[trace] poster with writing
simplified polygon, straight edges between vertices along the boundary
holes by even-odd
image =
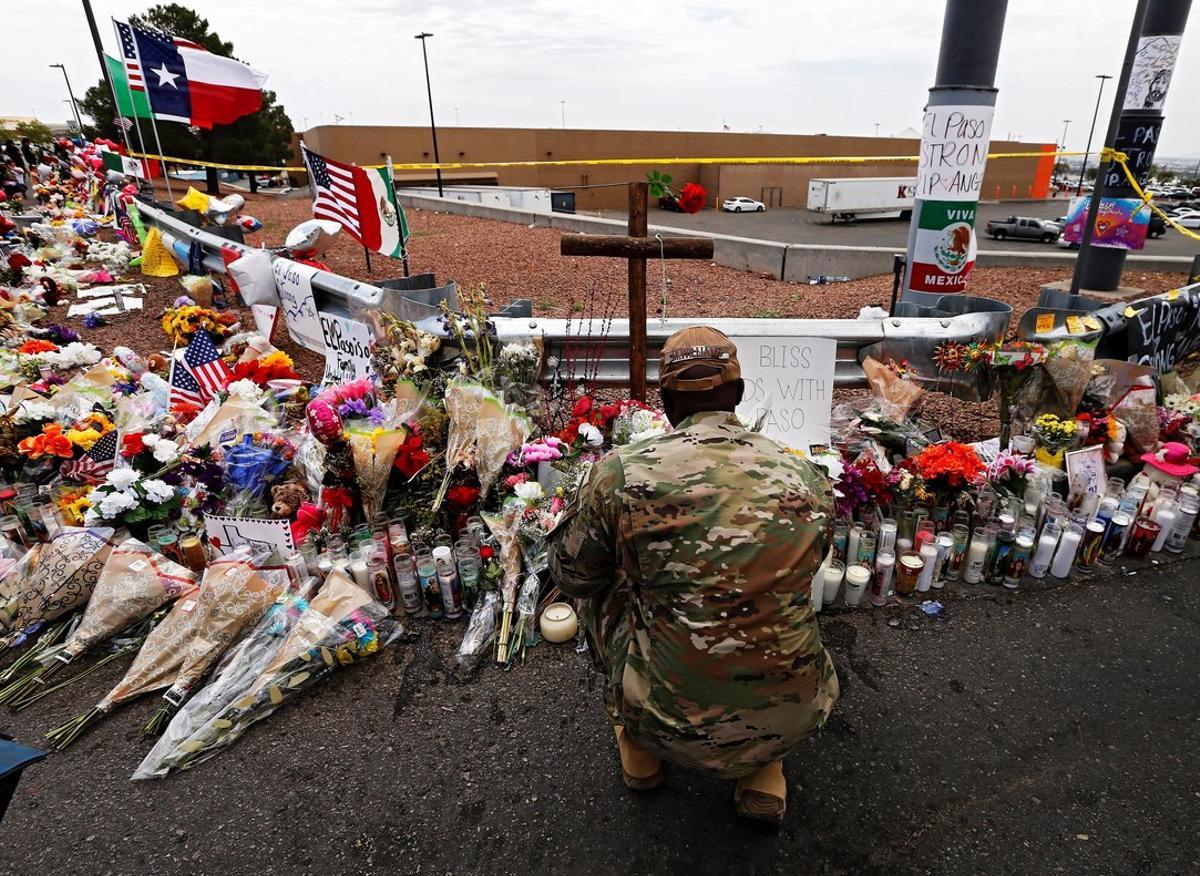
[[[977,242],[974,227],[977,204],[958,201],[938,201],[928,200],[921,203],[909,285],[912,290],[935,293],[959,293],[964,291],[976,260]]]
[[[1139,302],[1131,315],[1127,317],[1127,361],[1137,364],[1152,366],[1160,375],[1174,370],[1176,363],[1200,348],[1200,290],[1158,298],[1150,302]]]
[[[987,158],[994,107],[978,105],[927,106],[924,116],[918,168],[916,197],[921,200],[978,202]]]
[[[1175,66],[1181,41],[1181,35],[1158,34],[1140,37],[1127,89],[1123,110],[1161,111],[1166,98],[1173,70]]]
[[[311,283],[313,277],[317,272],[316,268],[285,259],[277,259],[272,263],[282,314],[290,337],[297,343],[317,352],[324,352],[324,342]]]
[[[1113,198],[1103,197],[1099,206],[1092,238],[1092,245],[1138,251],[1144,247],[1149,226],[1150,209],[1138,198]],[[1064,240],[1070,243],[1081,243],[1091,198],[1079,197],[1071,200],[1062,234]]]
[[[319,315],[326,355],[326,364],[323,382],[327,384],[338,384],[374,375],[371,360],[374,338],[371,328],[366,324],[322,311]]]
[[[1146,187],[1152,172],[1154,158],[1162,127],[1162,119],[1127,116],[1120,120],[1114,148],[1127,156],[1126,164],[1131,174],[1141,187]],[[1105,184],[1108,188],[1129,191],[1131,187],[1124,171],[1119,165],[1111,164],[1105,176]]]
[[[261,304],[255,304],[250,306],[257,332],[269,340],[273,337],[275,327],[278,321],[279,308],[274,306]]]
[[[763,433],[791,447],[807,451],[812,444],[828,445],[830,438],[830,423],[837,345],[836,340],[828,338],[740,337],[735,339],[745,387],[745,396],[738,411],[744,418],[753,420],[762,417]]]
[[[206,539],[216,555],[226,556],[236,548],[247,544],[276,551],[285,559],[294,549],[289,521],[269,518],[246,518],[204,514]]]

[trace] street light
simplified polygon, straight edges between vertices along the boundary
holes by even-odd
[[[1064,126],[1062,137],[1060,143],[1060,151],[1066,151],[1066,139],[1068,127],[1072,120],[1063,120]]]
[[[879,135],[880,123],[876,122],[878,123],[874,123],[874,127],[875,131],[874,135],[877,139]]]
[[[562,116],[562,126],[565,130],[565,100],[560,100],[560,105]]]
[[[1103,92],[1105,81],[1114,77],[1107,74],[1098,74],[1095,78],[1100,79],[1100,84],[1096,104],[1083,159],[1077,189],[1077,197],[1082,195],[1082,189],[1088,158],[1090,152],[1095,126],[1097,119]]]
[[[69,79],[64,65],[60,63],[56,64],[50,64],[49,67],[53,68],[57,68],[62,71],[67,88],[74,118],[75,118],[80,136],[82,136],[82,124]]]
[[[432,37],[433,33],[423,32],[413,37],[422,41],[422,48],[430,113],[433,148],[436,167],[436,174],[439,197],[443,196],[443,185],[440,164],[440,159],[431,90],[426,44],[426,39]]]

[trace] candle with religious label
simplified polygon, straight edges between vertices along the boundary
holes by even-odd
[[[1058,547],[1050,567],[1050,573],[1054,578],[1064,579],[1068,577],[1073,566],[1078,549],[1082,539],[1082,527],[1070,522],[1060,537]]]
[[[951,532],[954,542],[949,563],[948,577],[952,580],[956,580],[961,576],[970,538],[970,527],[965,524],[956,524]]]
[[[989,549],[989,540],[986,530],[982,527],[976,527],[966,554],[962,577],[963,581],[970,584],[976,584],[982,581]]]
[[[1168,552],[1179,553],[1183,551],[1197,517],[1200,513],[1200,498],[1190,494],[1181,494],[1179,506],[1179,515],[1169,536],[1166,541],[1165,548]]]
[[[949,532],[941,532],[935,539],[934,546],[937,551],[937,557],[933,574],[931,586],[935,589],[941,589],[945,586],[949,561],[954,545],[954,536]]]
[[[1162,529],[1157,522],[1147,517],[1139,517],[1134,522],[1132,531],[1128,541],[1127,551],[1131,556],[1142,558],[1147,556]]]
[[[839,521],[834,525],[834,530],[832,550],[832,558],[837,560],[844,561],[847,554],[848,536],[849,526],[843,521]]]
[[[875,577],[871,592],[871,603],[876,606],[882,606],[887,604],[890,593],[895,563],[895,557],[893,553],[886,551],[880,551],[877,555],[875,566]]]
[[[1117,510],[1110,521],[1102,544],[1099,562],[1106,565],[1115,563],[1124,549],[1126,541],[1131,531],[1133,519],[1131,514],[1122,510]]]
[[[1098,560],[1105,532],[1107,527],[1104,522],[1098,519],[1092,519],[1086,524],[1076,560],[1076,572],[1087,575],[1091,574]]]
[[[1034,545],[1033,536],[1023,533],[1018,535],[1008,557],[1008,561],[1003,580],[1003,586],[1008,589],[1017,589],[1026,570]]]

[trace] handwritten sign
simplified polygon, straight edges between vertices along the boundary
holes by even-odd
[[[1093,229],[1092,245],[1104,247],[1139,250],[1144,247],[1149,227],[1150,211],[1139,198],[1118,198],[1102,197]],[[1064,241],[1071,243],[1081,243],[1091,199],[1080,197],[1071,200],[1062,234]]]
[[[1161,111],[1166,98],[1171,78],[1176,63],[1182,36],[1171,34],[1157,34],[1140,38],[1123,106],[1123,110],[1138,110]]]
[[[311,281],[318,269],[286,259],[276,259],[272,264],[282,312],[289,336],[297,343],[318,352],[324,352],[324,342],[316,304],[313,294]]]
[[[797,449],[808,450],[811,445],[827,445],[830,440],[830,423],[837,344],[832,338],[746,337],[736,339],[743,376],[746,385],[744,400],[738,412],[748,419],[763,418],[763,433]]]
[[[1127,361],[1152,367],[1160,374],[1171,372],[1180,360],[1200,348],[1200,290],[1187,290],[1172,300],[1161,298],[1148,303],[1127,320]]]
[[[978,201],[987,158],[994,107],[979,105],[946,105],[927,107],[924,116],[918,170],[916,198],[944,201]]]
[[[1162,118],[1122,117],[1119,125],[1114,147],[1118,151],[1127,154],[1127,166],[1139,185],[1144,188],[1147,184],[1151,175],[1153,162],[1161,131]],[[1105,176],[1105,184],[1109,189],[1130,191],[1131,187],[1123,170],[1118,165],[1112,164]]]
[[[373,375],[374,371],[371,364],[371,355],[374,344],[373,333],[368,325],[336,315],[322,312],[319,316],[326,354],[326,364],[323,382],[329,384],[338,384]]]
[[[289,521],[269,518],[247,518],[204,514],[206,538],[216,555],[225,556],[244,544],[276,551],[285,559],[294,549]]]

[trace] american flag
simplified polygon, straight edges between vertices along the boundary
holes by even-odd
[[[178,404],[183,404],[199,406],[203,403],[203,392],[200,385],[184,365],[173,356],[171,362],[169,405],[173,407]]]
[[[220,356],[208,332],[202,329],[196,332],[184,353],[184,362],[207,396],[211,396],[225,388],[232,375]]]
[[[122,58],[124,62],[129,90],[145,92],[145,82],[142,75],[136,42],[131,26],[123,22],[114,22],[120,43]]]
[[[359,175],[353,166],[342,164],[305,149],[303,153],[309,172],[315,197],[312,208],[314,218],[327,218],[342,224],[357,237],[361,236],[361,220],[358,208],[358,195],[356,190]],[[364,181],[368,203],[373,196],[368,183]]]
[[[115,429],[103,435],[80,459],[64,461],[59,470],[64,478],[71,478],[93,484],[99,483],[114,467],[118,442],[118,435]]]
[[[124,116],[119,116],[113,121],[126,132],[129,132],[135,123],[130,119]]]

